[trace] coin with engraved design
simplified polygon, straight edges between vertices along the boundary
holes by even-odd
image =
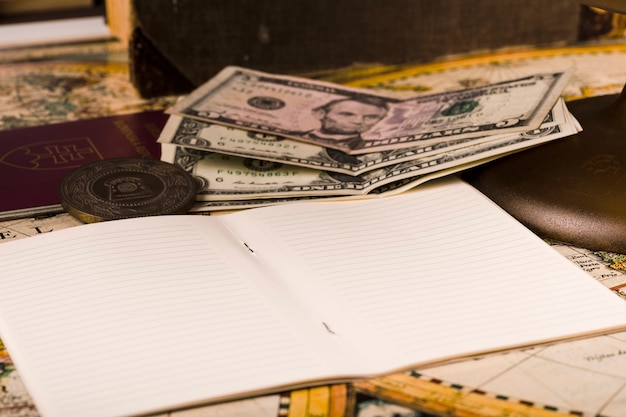
[[[114,158],[87,164],[73,171],[64,178],[60,186],[61,203],[64,209],[73,216],[86,223],[90,223],[127,218],[171,214],[186,214],[195,201],[197,187],[194,178],[181,168],[165,162],[146,158]]]

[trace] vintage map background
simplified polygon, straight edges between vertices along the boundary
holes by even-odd
[[[32,63],[32,62],[0,64],[0,130],[40,125],[119,114],[124,114],[144,110],[164,108],[172,102],[172,98],[163,98],[146,100],[139,97],[128,79],[127,65],[123,63],[100,61],[93,56],[93,60],[81,61],[59,61]]]
[[[322,387],[172,413],[172,417],[229,416],[428,416],[414,409],[437,411],[450,416],[593,416],[620,417],[626,414],[626,332],[594,338],[497,354],[346,385]],[[577,71],[564,93],[567,99],[617,93],[626,81],[626,44],[600,43],[595,45],[554,49],[503,51],[497,54],[479,55],[414,66],[360,69],[334,73],[325,77],[350,84],[413,96],[513,78],[547,69],[574,67]],[[139,98],[131,87],[124,66],[114,62],[95,61],[10,64],[0,66],[0,106],[7,110],[0,117],[0,129],[70,120],[168,106],[172,98],[150,101]],[[555,249],[622,296],[626,295],[626,256],[592,251],[550,241]],[[0,343],[0,415],[10,417],[38,416],[7,353]],[[78,221],[65,214],[49,218],[16,220],[0,223],[0,242],[79,225]]]

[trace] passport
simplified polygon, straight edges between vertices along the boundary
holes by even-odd
[[[110,158],[123,157],[142,157],[160,159],[161,147],[157,140],[169,116],[160,109],[141,112],[45,125],[0,131],[0,220],[10,220],[16,218],[55,214],[63,211],[60,204],[59,187],[62,180],[67,174],[85,164]]]

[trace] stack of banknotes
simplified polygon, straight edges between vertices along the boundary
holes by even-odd
[[[470,168],[510,153],[574,134],[582,129],[560,97],[572,71],[537,74],[518,79],[467,89],[408,98],[399,98],[373,90],[353,88],[306,78],[269,74],[238,67],[228,67],[167,110],[170,116],[159,140],[162,146],[162,160],[182,167],[197,179],[199,186],[194,212],[238,209],[310,199],[339,199],[372,198],[400,193],[432,179]]]

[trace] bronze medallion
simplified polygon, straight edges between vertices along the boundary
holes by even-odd
[[[125,218],[172,214],[186,214],[195,201],[197,187],[195,181],[191,175],[182,169],[166,162],[144,158],[114,158],[87,164],[73,171],[64,178],[60,186],[61,204],[68,213],[86,223],[91,223]]]

